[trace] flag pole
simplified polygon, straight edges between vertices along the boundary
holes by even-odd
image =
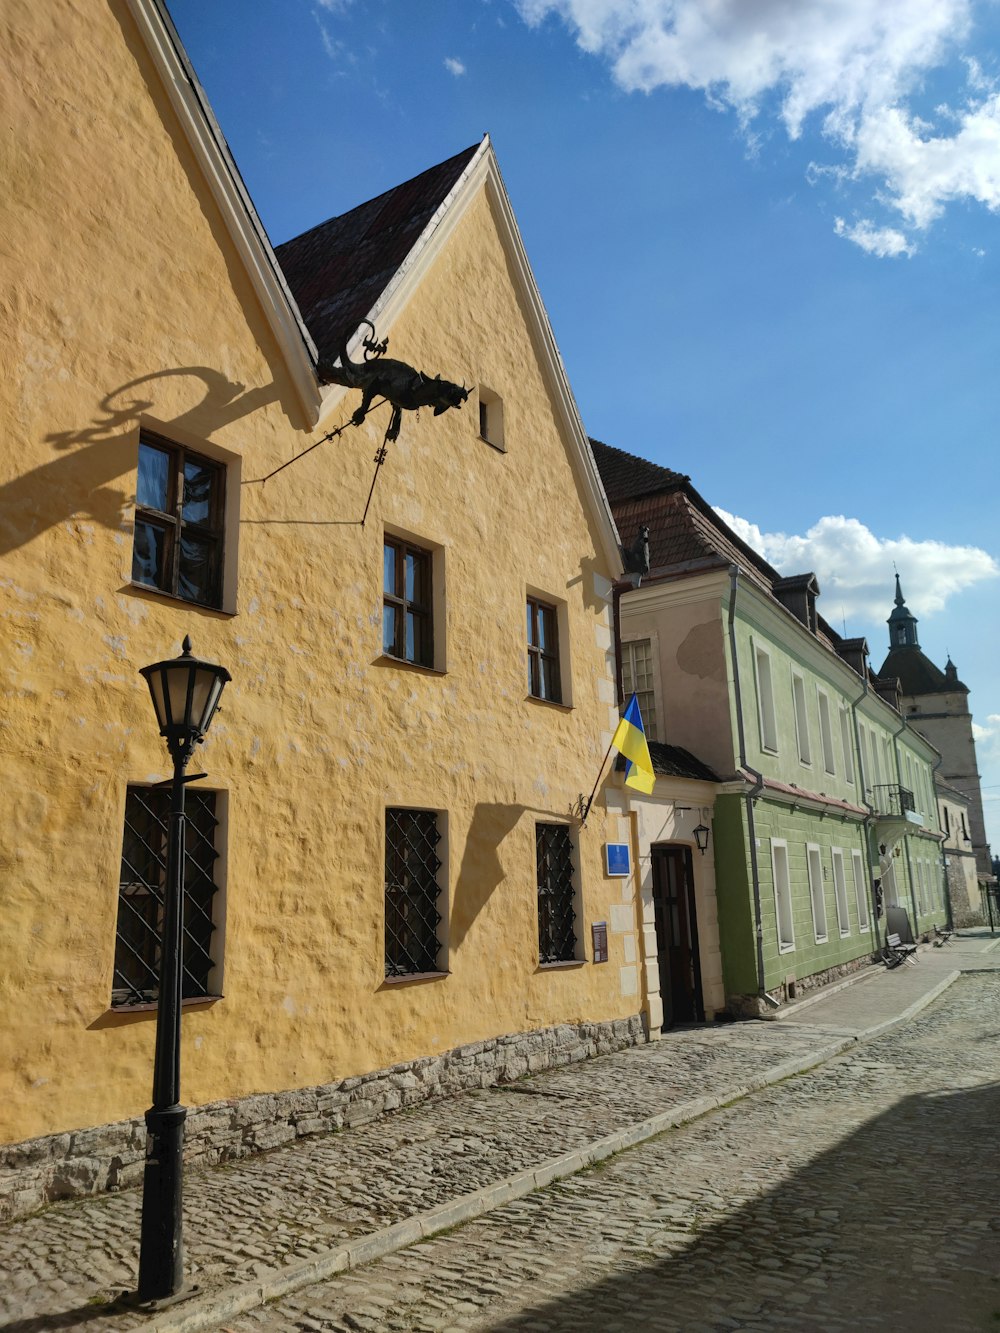
[[[614,746],[614,736],[611,742],[602,761],[600,768],[591,793],[582,811],[581,822],[581,827],[585,827],[594,798],[606,764],[609,757]]]

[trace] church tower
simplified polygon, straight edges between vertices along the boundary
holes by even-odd
[[[908,722],[940,751],[943,759],[937,775],[969,798],[968,827],[962,839],[968,852],[974,854],[979,883],[993,880],[990,849],[987,843],[968,689],[958,678],[957,669],[949,657],[943,672],[921,650],[917,634],[917,619],[906,606],[897,573],[894,607],[888,619],[890,642],[889,652],[878,673],[880,677],[899,678],[902,697],[902,711]]]

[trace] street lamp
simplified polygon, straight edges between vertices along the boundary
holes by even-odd
[[[186,1108],[180,1105],[180,1062],[185,814],[185,785],[194,778],[183,774],[196,744],[203,742],[230,674],[224,667],[198,660],[192,654],[190,637],[184,637],[181,655],[140,669],[150,691],[160,729],[173,761],[158,995],[152,1105],[146,1113],[147,1143],[144,1177],[137,1301],[142,1304],[164,1302],[181,1294],[184,1283],[182,1233],[182,1148]]]
[[[700,823],[693,829],[693,835],[700,852],[704,855],[707,849],[710,831],[706,825]]]

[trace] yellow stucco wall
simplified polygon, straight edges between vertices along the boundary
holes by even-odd
[[[191,766],[228,795],[223,1000],[185,1013],[182,1080],[186,1103],[325,1082],[499,1033],[635,1013],[638,1000],[621,992],[624,934],[612,934],[610,966],[538,969],[534,820],[563,817],[596,774],[609,724],[608,605],[599,592],[608,570],[595,518],[588,516],[485,193],[476,198],[391,332],[393,354],[457,380],[486,384],[504,398],[506,454],[479,441],[475,409],[407,419],[379,480],[367,526],[359,527],[387,409],[261,487],[242,487],[235,615],[205,610],[129,586],[139,423],[206,452],[223,451],[247,480],[271,469],[313,441],[277,347],[122,0],[41,5],[12,0],[3,40],[24,74],[5,88],[0,231],[15,282],[4,316],[0,410],[0,602],[3,705],[0,744],[5,809],[0,865],[4,927],[0,935],[0,1141],[124,1119],[149,1105],[153,1017],[109,1012],[125,787],[167,776],[168,762],[137,667],[175,652],[188,632],[198,654],[226,664],[234,675],[209,738]],[[386,985],[382,952],[384,807],[398,803],[446,811],[447,978]],[[446,673],[427,673],[380,661],[382,538],[385,524],[442,547],[446,580]],[[524,599],[527,586],[567,603],[573,709],[526,700]],[[580,836],[581,940],[619,894],[601,870],[606,816],[597,808]],[[328,424],[344,420],[357,401],[349,394]]]

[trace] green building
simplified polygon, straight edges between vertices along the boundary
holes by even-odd
[[[689,478],[594,441],[594,452],[624,546],[631,546],[643,527],[648,528],[649,571],[620,597],[619,629],[625,667],[642,660],[650,698],[657,706],[658,738],[695,756],[717,775],[712,823],[715,911],[710,933],[693,921],[701,951],[719,952],[727,1011],[757,1013],[859,968],[880,948],[887,928],[920,935],[947,921],[934,778],[940,754],[902,716],[897,680],[876,677],[868,667],[866,641],[840,637],[817,611],[819,588],[812,573],[785,578],[739,538],[692,487]],[[659,783],[651,798],[630,794],[631,805],[664,800]]]

